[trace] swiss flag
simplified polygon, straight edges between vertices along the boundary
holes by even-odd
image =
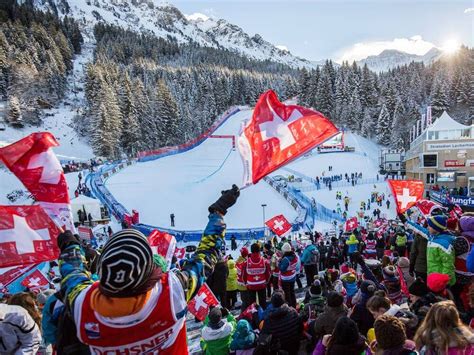
[[[151,247],[154,253],[161,255],[165,258],[169,266],[171,262],[172,256],[174,255],[176,247],[176,240],[174,236],[164,232],[157,230],[153,230],[149,236],[148,235],[148,240]]]
[[[188,309],[198,320],[203,321],[207,315],[211,306],[215,306],[219,304],[219,302],[206,283],[204,283],[199,290],[196,295],[188,304]]]
[[[35,270],[35,271],[23,279],[21,283],[24,286],[30,289],[38,289],[45,288],[47,285],[49,288],[49,282],[48,280],[43,274],[40,270]]]
[[[417,204],[415,203],[421,199],[422,199],[424,191],[424,183],[420,180],[388,180],[388,182],[397,205],[397,213],[404,213],[408,209]]]
[[[178,260],[180,260],[184,258],[185,257],[185,253],[186,251],[184,247],[182,248],[176,248],[175,252],[174,256],[175,255]]]
[[[36,267],[35,263],[32,265],[11,267],[0,270],[0,292],[2,292],[1,289],[7,288],[7,286],[11,284],[14,281],[26,273]]]
[[[437,209],[444,210],[442,206],[435,202],[430,200],[423,199],[416,201],[416,206],[419,210],[425,217],[431,215],[432,212]]]
[[[286,233],[290,230],[292,226],[288,221],[283,215],[278,215],[265,222],[265,223],[272,231],[274,233],[278,236],[281,236]]]
[[[345,225],[345,230],[346,232],[350,232],[352,231],[359,226],[359,225],[358,221],[356,217],[352,217],[352,218],[346,220]]]
[[[60,163],[51,148],[59,145],[53,135],[48,132],[36,132],[10,145],[0,148],[0,158],[8,168],[24,185],[32,194],[35,199],[57,223],[69,229],[75,231],[71,210],[67,183]]]
[[[261,95],[254,109],[252,118],[241,131],[239,139],[239,150],[244,163],[244,185],[256,184],[261,179],[273,171],[317,146],[337,134],[339,130],[327,118],[320,113],[300,106],[283,104],[279,101],[274,91],[270,90]]]
[[[58,258],[59,252],[56,241],[60,232],[57,226],[40,206],[36,205],[28,206],[0,206],[0,267],[4,267],[30,264],[53,260]]]

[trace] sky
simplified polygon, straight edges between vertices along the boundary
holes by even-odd
[[[318,60],[330,58],[339,62],[343,60],[359,60],[371,55],[376,55],[385,49],[397,49],[410,53],[423,55],[433,46],[450,49],[461,44],[474,47],[474,1],[454,0],[306,0],[222,0],[215,1],[199,0],[169,0],[187,15],[198,13],[217,18],[222,18],[241,27],[251,35],[258,33],[265,39],[276,45],[286,48],[296,55],[311,60]]]

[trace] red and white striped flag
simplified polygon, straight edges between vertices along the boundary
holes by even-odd
[[[54,136],[48,132],[37,132],[7,146],[0,148],[0,158],[11,172],[15,175],[32,194],[37,202],[48,214],[52,219],[62,227],[70,230],[75,231],[73,221],[67,184],[63,170],[58,159],[51,148],[59,145]]]

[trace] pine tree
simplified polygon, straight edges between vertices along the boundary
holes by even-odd
[[[378,120],[376,129],[377,137],[376,136],[378,143],[379,143],[383,145],[389,145],[390,141],[391,131],[390,117],[389,113],[385,104],[382,104]]]
[[[156,113],[160,120],[163,130],[162,141],[167,145],[179,143],[182,132],[178,132],[179,123],[178,109],[176,103],[169,90],[166,84],[162,79],[158,83],[156,95],[157,112]]]
[[[15,96],[10,96],[8,102],[8,122],[13,125],[16,126],[22,127],[23,125],[20,103],[17,97]]]

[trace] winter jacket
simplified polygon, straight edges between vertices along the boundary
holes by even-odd
[[[320,295],[313,295],[309,300],[304,306],[301,313],[302,319],[309,322],[315,320],[318,316],[324,312],[326,304],[326,299],[324,296]]]
[[[282,306],[275,309],[270,313],[264,322],[261,333],[266,334],[272,334],[272,342],[279,342],[282,350],[286,350],[291,354],[297,354],[303,329],[302,322],[296,310],[288,306],[287,304],[283,304]]]
[[[270,279],[271,274],[269,262],[259,253],[250,253],[249,257],[252,263],[257,264],[261,261],[259,260],[264,260],[265,269],[264,276],[267,283]],[[247,285],[247,289],[252,290],[257,290],[266,288],[265,284],[261,286],[256,286],[248,285],[247,282],[248,278],[248,274],[247,263],[245,263],[243,267],[243,279],[244,281]]]
[[[294,259],[294,258],[298,258],[295,253],[291,253],[291,255],[286,255],[283,257],[282,258],[279,263],[279,267],[280,273],[286,272],[287,271],[290,264]],[[289,282],[294,282],[296,279],[296,275],[290,280],[286,280]],[[297,264],[298,264],[296,268],[297,271],[300,270],[300,264],[298,260]]]
[[[346,242],[346,244],[348,247],[348,254],[351,254],[357,251],[358,249],[359,242],[354,234],[351,234],[349,238]]]
[[[472,271],[469,270],[468,260],[470,252],[472,252],[474,245],[474,216],[470,215],[463,215],[459,221],[459,225],[462,231],[460,236],[456,237],[454,244],[456,259],[455,265],[456,267],[456,277],[458,282],[462,284],[466,284],[471,283],[474,279],[474,270]]]
[[[231,259],[227,261],[228,271],[228,273],[226,285],[226,291],[233,291],[237,290],[237,270],[235,266],[235,264],[236,264],[234,260]]]
[[[428,242],[427,238],[419,234],[415,234],[413,243],[411,247],[410,256],[410,271],[414,271],[419,273],[426,274],[427,272],[427,246]]]
[[[370,355],[372,354],[364,337],[360,336],[356,344],[346,344],[348,345],[336,344],[332,345],[330,349],[328,349],[322,344],[322,340],[319,340],[312,354],[313,355],[324,355],[329,354],[333,355],[337,354],[352,355]]]
[[[415,229],[417,233],[421,234],[428,239],[427,252],[427,274],[436,273],[447,274],[450,278],[449,283],[452,287],[456,281],[455,272],[455,252],[453,247],[454,239],[453,235],[444,234],[430,235],[427,229],[420,225],[410,221],[407,221],[411,227]]]
[[[315,245],[314,244],[310,244],[305,248],[301,257],[301,262],[305,265],[318,265],[319,261],[319,252]]]
[[[27,310],[22,307],[14,305],[0,304],[0,354],[5,355],[13,355],[36,354],[39,349],[42,342],[42,337],[39,327],[28,313]]]
[[[238,321],[235,332],[234,332],[230,346],[230,350],[245,350],[250,349],[255,347],[257,338],[249,322],[244,319]]]
[[[212,291],[217,294],[218,293],[220,294],[226,292],[226,283],[229,271],[226,262],[223,260],[221,260],[216,263],[213,271],[207,279],[206,282],[209,286]]]
[[[222,322],[222,325],[216,329],[209,327],[209,325],[205,325],[202,330],[201,348],[205,355],[224,355],[229,353],[229,348],[232,340],[232,336],[235,330],[236,326],[236,322],[234,316],[230,313],[229,313],[226,320]]]
[[[56,293],[48,298],[44,306],[42,313],[42,331],[45,344],[56,344],[57,338],[57,330],[60,313],[64,311],[64,304],[58,299]]]
[[[354,306],[350,315],[350,318],[357,323],[360,333],[365,336],[369,330],[373,327],[374,323],[374,317],[367,308],[366,304],[368,300],[371,296],[361,293],[361,296],[358,302]]]
[[[413,303],[410,306],[411,311],[417,316],[419,325],[423,321],[426,315],[433,304],[445,300],[443,298],[431,292],[429,292],[423,296]]]
[[[241,281],[243,282],[239,283],[238,272],[237,268],[241,268],[240,269],[243,274],[243,270],[246,262],[246,258],[244,258],[240,254],[235,263],[235,265],[237,276],[237,290],[242,291],[246,291],[247,289],[243,281],[243,275]]]
[[[377,354],[384,355],[417,355],[418,353],[416,349],[415,343],[411,340],[407,339],[403,345],[394,348],[388,349],[379,350],[375,353]],[[375,347],[377,346],[375,342]]]
[[[324,312],[318,317],[314,323],[314,334],[316,339],[322,338],[326,334],[331,334],[333,331],[336,323],[338,319],[348,314],[348,308],[343,304],[338,307],[332,307],[326,306]]]

